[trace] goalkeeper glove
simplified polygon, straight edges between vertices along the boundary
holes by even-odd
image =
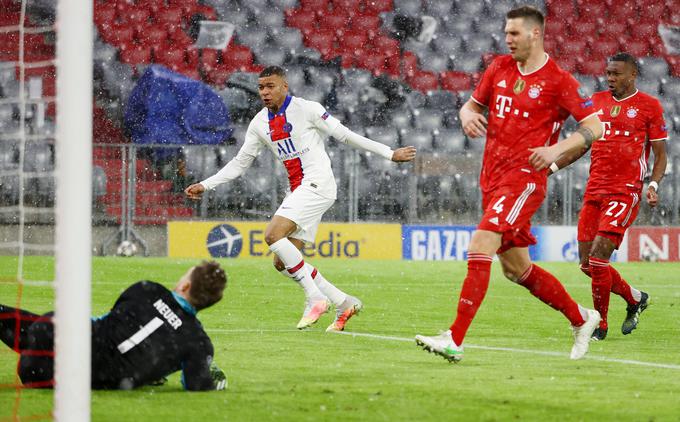
[[[213,380],[215,386],[215,390],[222,390],[226,389],[228,384],[226,375],[216,364],[212,363],[210,366],[210,373]]]

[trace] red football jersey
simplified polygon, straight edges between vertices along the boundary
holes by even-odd
[[[547,170],[536,172],[528,162],[530,154],[529,148],[549,145],[556,142],[563,122],[571,114],[579,122],[596,112],[589,97],[579,89],[579,84],[573,76],[562,69],[546,54],[546,62],[541,68],[524,75],[519,69],[518,63],[509,55],[500,56],[493,61],[484,73],[480,82],[472,95],[473,100],[489,109],[486,141],[480,183],[483,192],[488,192],[506,184],[533,182],[544,185],[547,183]]]
[[[634,94],[621,100],[616,100],[609,91],[596,92],[592,97],[595,107],[603,124],[603,137],[592,144],[590,175],[585,194],[641,192],[643,179],[646,173],[651,142],[667,140],[668,136],[663,116],[663,110],[659,100],[652,96],[636,90]]]

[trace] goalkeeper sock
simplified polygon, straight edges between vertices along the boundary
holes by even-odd
[[[628,305],[635,305],[640,301],[641,297],[641,292],[631,286],[624,280],[616,269],[610,265],[610,272],[612,284],[611,287],[611,292],[612,292],[624,298]]]
[[[480,253],[468,253],[468,259],[467,263],[468,269],[467,275],[463,283],[457,308],[457,316],[450,328],[453,340],[457,346],[461,346],[467,331],[481,304],[488,288],[490,276],[490,270],[492,259],[490,256]]]
[[[575,302],[557,279],[551,274],[533,263],[519,280],[519,284],[528,289],[530,293],[553,308],[561,312],[570,322],[574,326],[581,326],[585,321],[583,314],[579,308],[579,305]]]
[[[336,307],[340,306],[345,300],[347,298],[347,294],[342,291],[332,284],[315,268],[311,264],[307,263],[306,265],[307,269],[311,276],[311,277],[319,289],[325,296],[329,298]]]
[[[610,295],[612,288],[612,277],[609,260],[590,257],[589,261],[592,278],[592,292],[593,302],[596,310],[600,313],[601,317],[600,328],[607,329],[607,318]]]
[[[278,256],[285,266],[287,271],[291,278],[298,282],[305,292],[306,297],[312,300],[320,300],[324,298],[323,294],[316,285],[312,279],[310,274],[305,265],[302,254],[289,239],[283,238],[270,245],[270,250]]]

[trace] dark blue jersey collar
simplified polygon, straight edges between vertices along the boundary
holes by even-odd
[[[280,115],[284,114],[286,110],[292,99],[292,97],[293,96],[287,95],[282,106],[281,107],[275,114],[270,111],[272,110],[268,110],[268,114],[269,120],[272,120],[276,115]]]

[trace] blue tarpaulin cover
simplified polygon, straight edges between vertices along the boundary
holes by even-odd
[[[145,144],[217,144],[229,138],[232,131],[227,108],[219,95],[209,86],[202,82],[194,80],[159,65],[151,65],[146,70],[137,83],[130,96],[125,112],[125,124],[134,143]]]

